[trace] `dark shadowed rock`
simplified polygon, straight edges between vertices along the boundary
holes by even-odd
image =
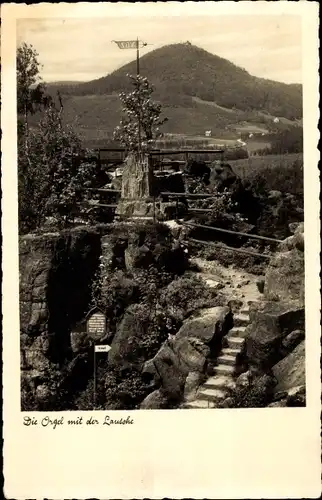
[[[290,353],[300,342],[304,340],[305,336],[305,332],[302,330],[294,330],[294,331],[287,335],[282,342],[282,346],[285,351],[285,355]]]
[[[256,285],[259,292],[262,293],[264,292],[265,280],[266,279],[262,278],[256,281]]]
[[[159,171],[154,173],[153,186],[153,195],[157,197],[159,196],[161,192],[168,192],[183,193],[184,196],[185,188],[182,172]]]
[[[288,391],[287,400],[287,405],[288,407],[292,407],[305,406],[306,404],[306,389],[305,385],[300,385],[298,386],[293,387]]]
[[[211,186],[219,190],[223,190],[225,188],[230,188],[235,183],[240,180],[234,172],[232,168],[228,163],[219,162],[214,162],[211,166],[210,178],[210,182]]]
[[[99,257],[101,250],[100,235],[94,228],[77,228],[56,233],[37,235],[28,235],[21,237],[19,245],[20,283],[20,319],[21,337],[22,379],[30,383],[31,390],[36,406],[38,401],[44,404],[49,393],[51,405],[58,396],[53,379],[56,369],[59,365],[58,376],[64,377],[63,369],[71,353],[71,340],[70,333],[76,323],[81,320],[88,310],[91,297],[91,283],[99,264]],[[40,388],[36,392],[36,386]]]

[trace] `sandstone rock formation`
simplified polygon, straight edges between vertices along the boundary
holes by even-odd
[[[247,330],[247,354],[249,365],[260,368],[264,371],[268,370],[281,358],[283,350],[283,342],[287,335],[296,329],[300,329],[304,330],[304,307],[292,302],[262,302],[261,307],[250,312],[251,323]]]
[[[281,243],[277,252],[274,254],[269,263],[265,277],[264,295],[269,300],[274,300],[287,301],[294,300],[299,302],[299,304],[304,304],[304,294],[305,290],[304,283],[304,225],[302,224],[297,227],[294,235],[288,238]]]
[[[70,336],[71,326],[80,320],[87,308],[90,300],[90,284],[98,265],[101,248],[100,243],[100,235],[94,230],[75,229],[71,231],[39,235],[27,235],[20,238],[19,258],[20,270],[20,317],[21,339],[21,376],[24,395],[28,394],[35,404],[52,404],[58,396],[58,387],[64,386],[64,375],[61,368],[67,360],[71,351],[78,352],[79,346]]]
[[[256,372],[269,374],[273,372],[278,381],[276,391],[285,390],[287,384],[286,379],[291,383],[288,387],[299,386],[304,383],[304,371],[305,363],[304,354],[305,322],[304,291],[304,224],[292,224],[292,231],[294,235],[288,238],[281,243],[269,263],[265,277],[264,288],[264,300],[260,303],[251,305],[250,310],[251,323],[247,330],[246,340],[248,367]],[[303,240],[303,245],[298,245],[299,239]],[[281,377],[285,380],[281,384]]]

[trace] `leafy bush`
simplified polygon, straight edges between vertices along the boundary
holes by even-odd
[[[231,395],[232,401],[230,406],[234,408],[259,408],[266,407],[272,401],[273,393],[273,389],[275,385],[274,380],[271,376],[267,375],[264,375],[257,377],[250,382],[249,386],[237,386]]]
[[[204,307],[211,307],[218,304],[216,292],[205,284],[204,280],[192,274],[190,275],[185,275],[174,280],[162,291],[160,298],[160,303],[165,309],[169,318],[171,318],[178,322],[182,321],[195,311]]]
[[[135,368],[117,369],[107,369],[103,367],[99,367],[97,371],[96,400],[95,409],[100,410],[112,409],[115,410],[129,410],[136,409],[151,390],[149,386],[143,380],[139,371]],[[75,409],[82,411],[91,410],[94,406],[94,388],[93,379],[91,379],[88,384],[85,390],[75,398],[73,405]]]

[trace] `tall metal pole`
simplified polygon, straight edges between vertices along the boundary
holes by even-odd
[[[140,72],[139,63],[139,40],[137,37],[137,74],[138,76]]]
[[[94,410],[96,407],[96,358],[95,345],[95,341],[93,346],[94,350],[94,368],[94,378],[93,382],[94,382],[93,400],[93,404]]]
[[[138,149],[139,161],[141,161],[141,111],[140,104],[141,106],[140,100],[140,96],[138,93],[138,101],[139,105],[138,114],[138,140],[139,144],[138,145]],[[138,78],[140,73],[139,60],[139,40],[137,36],[137,76]],[[139,86],[138,84],[138,88],[139,90]]]

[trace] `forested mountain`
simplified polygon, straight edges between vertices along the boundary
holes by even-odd
[[[269,129],[269,125],[274,117],[280,117],[289,125],[295,120],[302,120],[302,86],[298,84],[286,84],[256,77],[225,59],[221,58],[193,45],[183,43],[165,46],[142,56],[140,60],[140,73],[151,81],[155,88],[154,98],[162,103],[165,115],[170,119],[163,130],[170,133],[203,134],[205,129],[210,128],[217,134],[227,135],[226,129],[240,123],[247,122]],[[117,95],[121,90],[130,90],[130,84],[126,74],[136,74],[136,64],[135,60],[108,75],[85,83],[57,83],[48,85],[48,90],[53,93],[60,91],[64,98],[67,116],[71,119],[78,118],[78,125],[85,135],[101,134],[105,137],[111,134],[120,117],[120,105]]]

